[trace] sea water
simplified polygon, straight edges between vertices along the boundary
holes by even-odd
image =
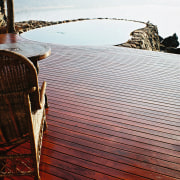
[[[104,45],[115,45],[126,42],[130,38],[130,34],[133,30],[145,27],[145,25],[143,24],[132,22],[125,21],[111,20],[88,20],[84,21],[80,21],[51,26],[33,30],[22,34],[22,36],[28,39],[34,40],[42,42],[46,42],[50,43],[68,45],[97,45],[95,46]]]
[[[15,21],[32,20],[37,20],[56,21],[72,19],[85,18],[100,18],[98,17],[107,18],[120,18],[125,19],[142,21],[146,22],[149,21],[157,26],[161,36],[166,37],[176,32],[180,36],[180,21],[178,20],[180,7],[180,0],[135,0],[137,1],[129,0],[98,0],[100,1],[94,0],[35,0],[14,0],[15,10]],[[57,33],[60,31],[53,26],[52,32],[54,29]],[[95,26],[93,32],[95,36],[97,30]],[[79,31],[81,31],[80,22],[79,27]],[[71,29],[74,28],[75,24],[73,24]],[[110,24],[107,23],[108,29]],[[106,33],[104,38],[108,36]],[[65,25],[62,26],[66,29]],[[90,20],[88,23],[92,23]],[[92,27],[92,24],[88,25]],[[61,26],[55,26],[58,28]],[[132,31],[135,29],[132,27]],[[66,27],[71,26],[70,24]],[[130,35],[128,33],[127,37]],[[62,32],[64,33],[64,29]],[[82,24],[83,27],[83,21]]]

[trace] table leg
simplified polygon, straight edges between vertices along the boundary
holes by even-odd
[[[32,61],[36,69],[37,73],[38,75],[39,73],[39,66],[37,61]]]

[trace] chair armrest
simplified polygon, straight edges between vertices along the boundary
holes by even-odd
[[[46,84],[48,83],[44,82],[43,83],[41,87],[40,94],[40,101],[41,109],[43,104],[44,98],[44,97],[46,89]]]
[[[36,87],[35,86],[31,88],[28,92],[28,94],[36,91]]]

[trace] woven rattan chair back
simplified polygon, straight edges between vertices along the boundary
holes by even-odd
[[[0,50],[0,153],[0,177],[18,175],[31,175],[35,177],[35,179],[39,179],[39,167],[40,147],[41,147],[43,124],[45,120],[45,116],[44,103],[40,98],[37,76],[36,70],[34,66],[30,60],[23,56],[19,54],[8,51]],[[25,156],[23,153],[18,154],[16,149],[20,148],[22,144],[27,144],[25,148],[27,151]],[[19,152],[24,152],[24,150]],[[41,101],[43,102],[41,105]]]

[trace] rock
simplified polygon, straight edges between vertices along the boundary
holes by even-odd
[[[174,47],[175,48],[179,46],[178,37],[175,32],[173,35],[161,40],[160,42],[161,44],[162,45],[166,47]]]
[[[144,49],[154,51],[159,51],[160,49],[160,43],[159,39],[158,30],[156,26],[148,22],[144,28],[138,29],[134,31],[130,34],[132,37],[131,39],[124,43],[115,46],[121,46],[125,47],[129,46],[127,45],[128,43],[130,47],[140,49]]]
[[[180,48],[166,48],[166,50],[165,51],[169,53],[180,54]]]
[[[162,37],[162,40],[160,42],[160,50],[168,53],[180,54],[180,48],[176,48],[179,46],[178,37],[176,33],[173,34],[173,35],[163,39]]]
[[[163,39],[159,34],[159,41],[161,42]]]

